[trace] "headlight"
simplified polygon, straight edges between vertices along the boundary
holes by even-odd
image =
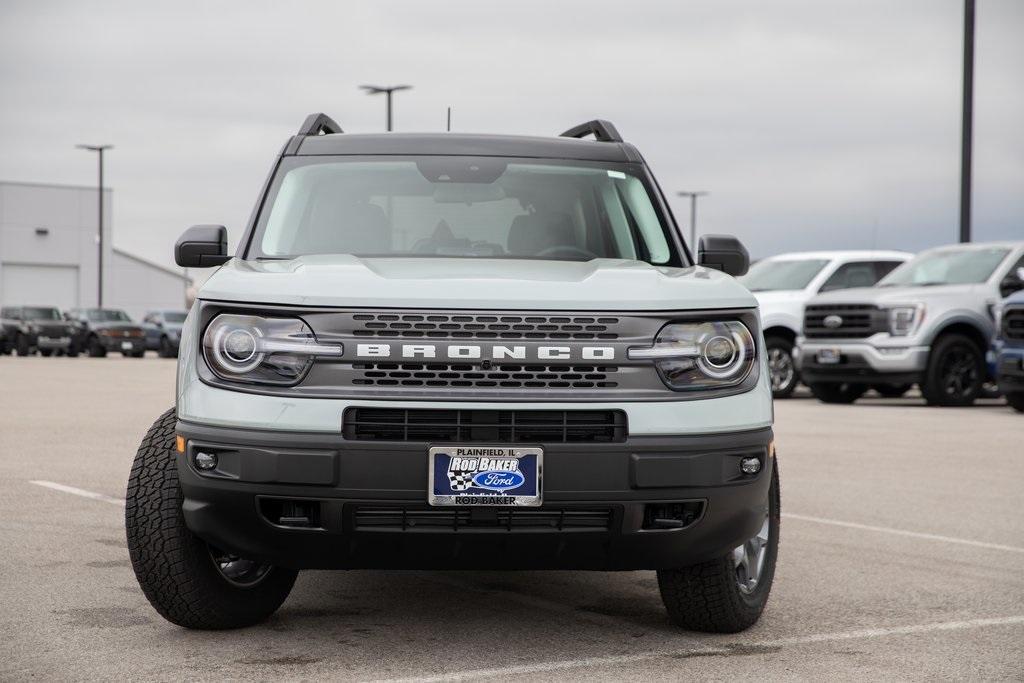
[[[307,324],[298,318],[268,318],[246,315],[220,314],[208,325],[203,337],[203,354],[209,368],[220,378],[238,382],[292,385],[301,380],[311,366],[315,356],[340,356],[343,350],[341,344],[319,344]]]
[[[681,323],[669,324],[660,331],[652,348],[629,348],[628,355],[631,360],[653,359],[663,381],[674,391],[687,391],[726,388],[738,385],[748,377],[756,364],[756,348],[753,337],[747,327],[739,321]]]
[[[924,319],[925,312],[925,308],[923,304],[915,304],[917,305],[899,306],[895,306],[888,309],[889,319],[889,331],[892,336],[907,336],[913,333]]]

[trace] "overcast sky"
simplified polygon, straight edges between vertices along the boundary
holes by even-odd
[[[452,106],[454,131],[553,135],[587,118],[608,118],[643,152],[665,190],[707,189],[697,217],[701,232],[734,233],[758,256],[792,250],[871,247],[915,250],[957,240],[963,0],[734,1],[610,2],[341,2],[105,2],[2,0],[0,15],[0,180],[95,184],[95,156],[74,149],[75,143],[111,143],[107,183],[114,188],[114,245],[169,266],[174,239],[193,223],[224,223],[236,241],[276,152],[309,112],[326,111],[351,133],[382,130],[384,101],[356,90],[360,83],[411,83],[414,90],[396,95],[395,124],[397,131],[436,131],[444,128],[446,106]],[[1024,237],[1024,0],[977,0],[974,221],[976,240]],[[685,229],[689,203],[673,196],[675,213]]]

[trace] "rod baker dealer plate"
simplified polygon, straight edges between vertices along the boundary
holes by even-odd
[[[542,472],[543,450],[536,447],[467,446],[440,446],[428,448],[429,488],[428,503],[433,506],[464,506],[479,505],[536,507],[542,504]]]

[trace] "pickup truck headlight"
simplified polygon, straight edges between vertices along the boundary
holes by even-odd
[[[892,336],[907,336],[914,333],[924,318],[925,310],[923,303],[914,305],[896,306],[888,308],[889,320],[889,331]]]
[[[716,321],[712,322],[685,322],[669,324],[660,331],[653,346],[648,348],[630,348],[627,356],[632,360],[653,359],[664,383],[672,389],[678,391],[692,391],[733,387],[743,382],[756,365],[756,347],[752,334],[741,321]]]
[[[340,344],[319,344],[312,331],[305,322],[297,318],[276,318],[231,314],[219,314],[207,327],[203,337],[203,354],[209,368],[220,378],[236,382],[289,385],[300,381],[310,369],[315,356],[341,356],[343,348]]]

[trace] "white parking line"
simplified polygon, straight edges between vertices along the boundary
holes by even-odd
[[[613,666],[671,657],[727,655],[740,651],[754,654],[760,649],[768,651],[773,648],[859,639],[866,639],[988,627],[1024,624],[1024,615],[996,618],[984,618],[960,621],[941,622],[885,628],[876,628],[842,632],[813,634],[780,639],[730,643],[726,645],[693,648],[671,649],[626,655],[584,658],[496,668],[455,671],[433,676],[382,680],[377,683],[427,683],[481,679],[489,679],[501,676],[521,676],[556,671],[603,666]]]
[[[125,506],[125,499],[116,498],[74,487],[68,486],[54,482],[39,480],[30,480],[29,483],[59,491],[123,507]]]
[[[884,533],[928,540],[938,541],[1004,551],[1024,553],[1024,548],[980,541],[905,530],[894,528],[869,525],[791,513],[783,513],[781,517],[792,519],[868,531]]]

